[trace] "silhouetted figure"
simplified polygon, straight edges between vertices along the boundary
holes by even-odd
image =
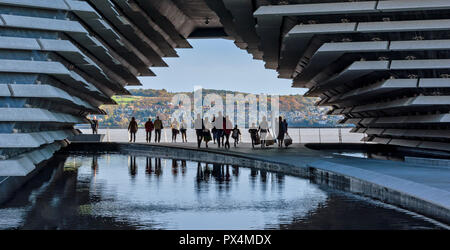
[[[286,135],[290,135],[288,133],[288,124],[286,119],[283,120],[283,124],[284,130]],[[291,140],[290,136],[288,136],[289,140],[288,144],[286,144],[286,141],[284,141],[285,147],[288,147],[288,145],[292,144],[292,138]]]
[[[224,128],[224,121],[223,123],[224,118],[221,111],[219,111],[218,116],[215,118],[213,126],[217,127],[216,128],[217,140],[218,146],[220,149],[221,145],[223,146]],[[222,140],[222,145],[221,142],[221,138]]]
[[[229,140],[233,126],[231,120],[230,121],[229,116],[226,116],[226,118],[224,118],[224,122],[223,127],[224,127],[225,143],[225,148],[230,149],[230,145]]]
[[[182,140],[182,142],[186,143],[187,141],[187,125],[185,121],[186,120],[182,120],[181,124],[180,125],[180,129]]]
[[[136,134],[138,130],[138,125],[135,119],[135,117],[132,117],[132,119],[129,124],[128,129],[128,130],[130,133],[130,142],[135,142],[136,140]]]
[[[212,128],[212,124],[209,122],[208,117],[205,117],[204,123],[203,135],[203,139],[205,142],[205,147],[208,148],[208,142],[212,140],[212,138],[210,130]]]
[[[154,126],[153,121],[149,118],[147,122],[145,123],[146,137],[146,142],[149,143],[151,142],[152,132],[154,130]]]
[[[178,133],[179,133],[179,126],[178,121],[174,118],[171,123],[172,138],[172,142],[176,142]]]
[[[269,127],[266,116],[263,116],[262,121],[260,123],[259,128],[261,144],[261,148],[265,148],[266,146],[266,142],[269,132]]]
[[[203,130],[205,129],[203,120],[200,115],[201,114],[197,114],[197,117],[194,122],[194,127],[196,131],[197,142],[198,144],[198,148],[200,148],[203,137]]]
[[[157,116],[155,122],[154,121],[155,137],[155,143],[158,142],[159,144],[161,137],[161,131],[163,127],[162,122],[159,118],[159,116]]]
[[[217,136],[217,130],[214,124],[215,124],[215,123],[216,118],[214,114],[213,117],[213,118],[211,122],[212,123],[212,127],[211,131],[213,139],[213,144],[216,144]]]
[[[98,121],[94,116],[94,119],[90,121],[91,123],[92,134],[98,134],[98,129],[99,125]]]
[[[256,127],[254,123],[252,123],[252,125],[248,131],[250,134],[252,146],[252,148],[256,147],[254,146],[260,143],[259,141],[260,139],[258,133],[259,133],[259,129],[257,128]]]
[[[240,130],[239,130],[237,125],[236,124],[234,128],[233,128],[231,137],[234,139],[234,147],[237,147],[238,144],[241,136],[241,134]]]
[[[279,116],[278,121],[278,125],[276,126],[277,134],[278,147],[281,148],[283,145],[283,143],[286,131],[285,125],[281,116]]]

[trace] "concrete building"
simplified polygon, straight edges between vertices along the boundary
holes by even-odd
[[[73,128],[74,124],[87,123],[86,114],[104,114],[99,105],[115,103],[110,96],[128,93],[124,86],[139,85],[138,76],[155,76],[149,67],[166,67],[163,57],[178,57],[175,48],[191,48],[187,39],[217,37],[234,40],[237,47],[248,51],[255,59],[264,60],[266,68],[276,70],[281,78],[293,79],[293,86],[310,88],[306,95],[322,97],[318,105],[333,106],[331,113],[345,116],[341,122],[356,124],[354,131],[369,134],[365,140],[379,143],[447,151],[450,147],[450,53],[450,0],[401,0],[369,1],[319,0],[35,0],[0,0],[0,176],[25,176],[67,142],[66,138],[77,133]]]

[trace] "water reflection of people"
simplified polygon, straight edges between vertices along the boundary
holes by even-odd
[[[284,186],[284,182],[285,176],[282,174],[276,173],[277,182],[278,184],[278,188],[279,190],[283,190]]]
[[[130,174],[133,178],[135,176],[137,172],[136,157],[137,156],[129,156],[129,168]]]
[[[182,174],[183,176],[186,172],[186,168],[187,170],[186,165],[186,160],[181,160],[181,168]]]
[[[209,180],[211,176],[211,171],[209,167],[209,164],[207,163],[205,164],[204,175],[204,179],[205,181],[209,181]]]
[[[93,155],[92,158],[91,168],[94,175],[96,175],[98,172],[98,157],[97,155]]]
[[[257,177],[258,171],[258,170],[251,168],[250,171],[250,175],[252,178],[253,179]]]
[[[178,172],[178,164],[177,160],[173,159],[172,160],[172,172],[174,176],[176,176]]]
[[[232,166],[233,170],[232,171],[233,176],[238,177],[239,175],[239,167],[237,166]]]
[[[155,158],[155,174],[158,178],[162,173],[161,164],[161,158]]]
[[[258,172],[256,169],[251,168],[250,171],[250,183],[253,190],[255,188]]]
[[[215,177],[216,180],[220,182],[223,181],[222,166],[220,164],[214,163],[213,164],[212,176]]]
[[[225,181],[230,181],[230,175],[231,177],[229,169],[229,165],[227,165],[226,168],[225,177]]]
[[[264,182],[268,181],[267,180],[267,172],[263,170],[260,170],[261,181]]]
[[[201,164],[202,163],[198,162],[197,167],[197,172],[196,179],[198,183],[204,181],[204,175]]]
[[[152,161],[151,157],[147,157],[146,160],[146,174],[149,175],[153,172],[152,165]]]

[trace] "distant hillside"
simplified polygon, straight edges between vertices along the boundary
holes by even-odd
[[[113,98],[119,105],[105,105],[101,107],[109,114],[107,115],[98,117],[101,127],[119,127],[123,128],[127,126],[131,117],[135,116],[141,126],[149,117],[154,118],[158,115],[164,120],[169,119],[169,115],[173,113],[174,108],[170,103],[173,96],[180,93],[186,94],[193,99],[193,92],[169,92],[164,89],[160,90],[150,89],[130,89],[131,96],[114,96]],[[318,99],[314,98],[305,97],[301,95],[285,95],[280,97],[280,112],[287,120],[291,127],[324,126],[336,126],[340,117],[334,116],[327,116],[326,113],[329,109],[327,108],[314,106]],[[203,89],[203,95],[214,93],[220,95],[225,99],[226,94],[236,94],[240,93],[246,95],[246,93],[220,90]]]

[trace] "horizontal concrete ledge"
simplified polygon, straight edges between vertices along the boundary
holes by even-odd
[[[416,157],[412,157],[409,156],[405,157],[405,162],[417,165],[425,165],[428,167],[435,167],[439,168],[443,167],[446,168],[450,168],[450,160],[444,159],[435,159]]]
[[[105,134],[79,134],[68,138],[69,141],[74,142],[102,142],[105,136]]]
[[[327,185],[335,188],[365,196],[409,210],[450,224],[450,192],[445,190],[429,186],[404,179],[354,167],[331,162],[319,156],[312,157],[310,162],[301,161],[287,162],[273,157],[264,157],[264,154],[260,155],[241,152],[190,147],[182,145],[168,145],[116,143],[104,143],[99,148],[99,143],[72,143],[70,147],[66,148],[61,152],[91,151],[98,152],[101,147],[101,152],[121,152],[129,154],[153,157],[157,156],[177,159],[234,165],[239,165],[245,167],[251,167],[268,171],[272,171],[299,177],[308,178],[319,184]]]
[[[310,178],[316,178],[318,183],[324,183],[337,188],[357,194],[370,197],[421,214],[449,223],[450,221],[450,192],[422,184],[383,174],[325,161],[326,160],[320,160],[307,165],[310,169]]]

